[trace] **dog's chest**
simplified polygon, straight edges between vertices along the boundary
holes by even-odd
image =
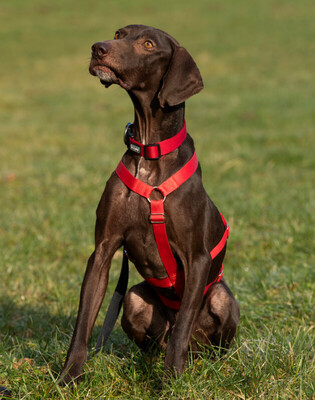
[[[133,229],[127,232],[125,246],[129,259],[134,263],[139,273],[145,278],[150,278],[163,279],[167,274],[165,268],[160,257],[153,233],[151,232],[152,228],[148,221],[148,215],[146,221],[148,224],[147,230],[139,221],[139,225]]]

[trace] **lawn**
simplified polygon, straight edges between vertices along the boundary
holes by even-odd
[[[315,102],[315,3],[308,0],[229,0],[169,1],[57,0],[53,2],[13,0],[0,3],[0,364],[0,385],[9,388],[14,399],[247,399],[314,399],[314,294]],[[133,119],[133,109],[128,96],[121,88],[113,86],[106,90],[88,72],[91,45],[96,41],[112,38],[116,29],[131,23],[140,23],[158,27],[170,33],[194,56],[203,77],[205,89],[186,103],[186,117],[188,130],[194,138],[206,190],[230,223],[231,231],[225,265],[225,277],[241,306],[241,317],[237,339],[225,357],[213,359],[205,353],[196,360],[188,359],[183,376],[165,383],[162,391],[157,390],[163,371],[163,354],[143,355],[123,333],[118,322],[105,351],[85,364],[83,382],[71,391],[55,386],[55,379],[63,364],[75,321],[81,284],[87,260],[93,249],[95,210],[106,181],[125,150],[122,139],[125,124]],[[94,345],[120,271],[121,251],[113,259],[108,291],[91,340]],[[139,274],[131,267],[130,285],[140,281]]]

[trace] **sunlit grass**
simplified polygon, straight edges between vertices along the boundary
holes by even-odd
[[[1,4],[0,39],[0,255],[0,386],[9,387],[15,399],[171,399],[311,399],[314,394],[314,210],[314,164],[315,84],[313,71],[314,59],[314,5],[308,1],[200,1],[197,6],[187,1],[131,2],[58,0],[52,3],[16,1]],[[143,23],[164,29],[176,37],[194,56],[203,76],[205,89],[187,103],[187,126],[194,140],[203,169],[203,180],[208,193],[230,222],[231,231],[225,265],[225,276],[241,306],[241,320],[237,339],[226,357],[213,359],[205,352],[196,360],[188,359],[184,375],[159,387],[163,374],[163,354],[144,355],[126,338],[118,323],[105,352],[85,364],[83,382],[71,391],[57,387],[54,382],[63,364],[74,326],[80,288],[87,260],[93,249],[95,210],[106,181],[120,159],[124,149],[122,138],[125,123],[133,119],[133,110],[128,95],[116,86],[106,90],[87,73],[92,42],[112,37],[116,29],[130,23]],[[113,260],[108,292],[91,340],[94,345],[112,292],[119,276],[121,252]],[[132,268],[130,285],[139,281],[139,275]]]

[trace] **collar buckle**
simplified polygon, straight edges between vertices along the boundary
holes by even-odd
[[[144,156],[146,160],[159,160],[161,157],[161,148],[159,143],[155,144],[144,145]]]
[[[130,139],[129,142],[129,144],[127,145],[129,149],[130,150],[134,153],[139,154],[137,155],[141,155],[141,146],[133,142],[132,143]]]

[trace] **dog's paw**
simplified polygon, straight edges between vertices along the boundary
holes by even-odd
[[[77,368],[72,367],[68,368],[64,368],[60,374],[58,379],[57,380],[59,386],[63,387],[68,386],[72,386],[73,384],[77,384],[81,382],[81,368]]]

